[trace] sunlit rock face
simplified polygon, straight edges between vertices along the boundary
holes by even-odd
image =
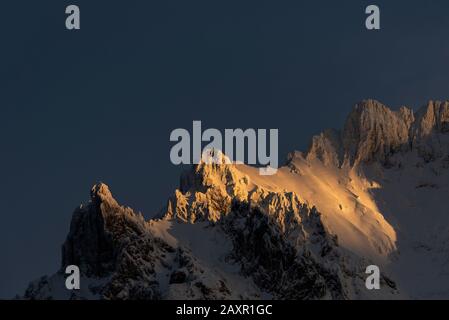
[[[307,155],[307,159],[319,159],[324,163],[330,165],[341,165],[346,164],[352,166],[364,163],[375,161],[388,165],[392,155],[399,152],[409,152],[415,150],[426,160],[441,157],[447,147],[447,143],[441,143],[442,136],[449,132],[449,102],[431,101],[415,113],[412,109],[403,106],[397,111],[393,111],[376,100],[366,100],[356,105],[349,115],[341,132],[336,130],[327,130],[312,139],[312,143]]]
[[[86,298],[115,299],[254,299],[264,298],[287,299],[346,299],[364,296],[364,267],[369,262],[339,247],[337,237],[328,233],[317,210],[306,205],[292,192],[272,192],[259,187],[248,190],[248,177],[236,179],[246,191],[231,199],[234,189],[229,187],[230,194],[226,193],[227,180],[214,180],[225,172],[237,170],[231,166],[217,165],[201,168],[201,164],[194,172],[203,183],[200,192],[196,192],[195,197],[190,198],[179,191],[175,192],[176,206],[170,200],[166,213],[159,219],[146,222],[129,208],[121,207],[112,197],[107,186],[102,184],[94,186],[89,204],[76,210],[73,217],[70,232],[63,246],[63,261],[60,271],[51,277],[44,277],[32,283],[25,294],[25,298],[36,299],[82,299]],[[63,288],[65,267],[72,264],[79,265],[83,275],[82,282],[90,284],[83,290],[71,292]],[[381,291],[384,295],[396,297],[398,293],[393,282],[382,274],[382,282],[387,286]],[[216,251],[217,256],[209,256],[204,251]],[[202,244],[193,243],[197,237]]]
[[[329,129],[314,137],[307,153],[291,152],[285,165],[273,176],[260,176],[258,168],[232,163],[218,150],[212,150],[213,162],[206,158],[181,176],[180,184],[154,219],[148,220],[117,203],[106,185],[100,184],[93,186],[89,203],[76,209],[73,215],[69,234],[63,246],[61,268],[57,273],[31,283],[24,297],[30,299],[267,299],[379,299],[438,297],[449,297],[449,279],[445,273],[449,218],[447,214],[449,170],[448,102],[430,102],[416,112],[406,107],[393,111],[376,101],[368,100],[357,104],[349,115],[342,130]],[[76,264],[81,268],[83,288],[78,291],[67,291],[64,286],[64,272],[66,265]],[[365,286],[365,268],[373,263],[381,268],[381,289],[369,291]],[[409,261],[427,261],[426,265]]]
[[[416,116],[417,120],[412,129],[412,146],[417,149],[419,155],[426,161],[431,161],[448,155],[448,143],[447,134],[449,131],[449,102],[431,102],[427,106],[422,108],[418,111]]]

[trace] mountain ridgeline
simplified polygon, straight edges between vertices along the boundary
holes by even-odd
[[[355,105],[342,130],[327,130],[313,138],[308,152],[289,153],[287,164],[272,176],[260,176],[257,168],[241,164],[229,164],[225,155],[220,153],[221,162],[213,164],[199,163],[182,175],[179,188],[170,196],[162,211],[150,220],[117,203],[107,185],[100,183],[92,188],[89,202],[77,208],[73,214],[70,230],[62,249],[62,263],[58,272],[31,282],[22,298],[29,299],[356,299],[449,298],[449,277],[446,272],[449,248],[449,102],[430,102],[416,112],[406,107],[393,111],[376,101],[368,100]],[[76,264],[81,270],[81,289],[72,291],[65,288],[65,267]],[[367,290],[365,267],[374,264],[380,267],[380,290]]]

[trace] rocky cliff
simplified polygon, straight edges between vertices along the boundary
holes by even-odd
[[[62,248],[62,263],[57,273],[32,282],[23,297],[29,299],[364,299],[435,296],[449,293],[449,281],[444,271],[447,242],[447,205],[449,154],[449,102],[430,102],[416,112],[406,106],[394,111],[376,101],[368,100],[355,105],[342,130],[327,130],[314,138],[307,153],[294,152],[289,155],[287,165],[272,176],[259,176],[257,168],[229,163],[224,154],[214,150],[212,156],[222,160],[215,164],[201,163],[182,175],[179,188],[170,196],[165,207],[155,218],[148,220],[117,203],[106,185],[98,184],[93,187],[89,202],[74,211],[68,236]],[[67,265],[80,266],[82,277],[80,290],[70,291],[64,287],[64,270]],[[378,265],[382,270],[380,290],[367,290],[365,268],[372,264]],[[431,288],[422,288],[419,278],[424,273],[426,280],[437,284]],[[416,269],[419,264],[410,265],[410,261],[429,261],[426,271]]]

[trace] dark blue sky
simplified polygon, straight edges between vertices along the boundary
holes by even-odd
[[[204,127],[225,128],[279,128],[280,158],[293,149],[305,150],[311,136],[328,127],[341,127],[347,114],[356,102],[365,98],[375,98],[395,108],[405,104],[416,108],[430,99],[447,99],[449,95],[449,6],[448,0],[420,1],[298,1],[195,1],[159,1],[5,0],[0,5],[0,145],[1,149],[0,297],[10,297],[24,289],[28,281],[57,270],[60,263],[60,247],[68,231],[72,210],[87,199],[91,185],[97,181],[106,181],[120,202],[150,215],[163,205],[176,186],[181,168],[175,167],[169,161],[169,132],[178,127],[191,128],[192,120],[202,120]],[[373,2],[381,8],[381,31],[365,30],[365,7]],[[65,6],[76,3],[81,8],[81,31],[65,30]]]

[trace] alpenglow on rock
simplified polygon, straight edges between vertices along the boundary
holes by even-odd
[[[430,102],[415,113],[410,108],[402,107],[397,111],[393,111],[379,102],[372,100],[366,100],[356,105],[348,117],[342,132],[335,130],[327,130],[319,136],[313,138],[307,157],[311,159],[317,158],[328,164],[352,165],[372,161],[388,162],[391,155],[398,152],[407,152],[415,148],[426,159],[440,156],[439,152],[442,146],[438,142],[440,137],[449,131],[449,102]]]
[[[346,120],[343,130],[329,129],[314,138],[307,153],[291,152],[286,165],[273,176],[260,176],[257,168],[241,164],[230,164],[222,153],[214,150],[214,156],[222,160],[215,163],[201,162],[182,175],[179,188],[169,197],[164,208],[152,219],[147,220],[129,208],[119,205],[105,184],[97,184],[92,189],[89,202],[74,211],[68,236],[62,249],[62,262],[58,272],[31,282],[23,297],[27,299],[383,299],[436,297],[449,299],[449,279],[446,275],[446,256],[449,240],[448,190],[449,172],[449,102],[430,102],[416,112],[405,106],[394,112],[377,101],[367,100],[356,105]],[[79,265],[82,275],[80,290],[70,291],[65,288],[65,267],[72,264]],[[368,290],[365,285],[366,267],[375,264],[381,269],[381,290]],[[409,261],[427,261],[426,265],[417,263],[410,265]]]

